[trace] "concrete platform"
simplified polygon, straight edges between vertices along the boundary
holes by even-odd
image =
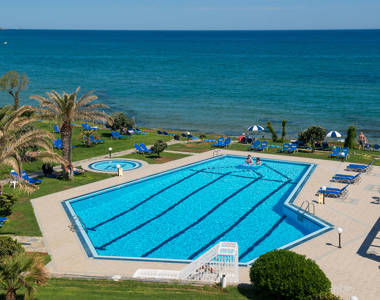
[[[315,260],[331,280],[333,285],[333,292],[347,299],[353,295],[357,296],[361,299],[380,299],[380,262],[373,253],[374,243],[369,240],[368,236],[380,215],[380,206],[375,199],[379,196],[380,188],[380,167],[374,167],[370,174],[363,174],[361,182],[351,186],[347,198],[343,200],[328,198],[325,205],[316,204],[316,215],[334,225],[343,228],[342,240],[343,248],[337,248],[338,235],[335,229],[295,247],[292,250]],[[44,241],[52,260],[47,267],[53,276],[88,276],[111,277],[116,274],[130,279],[138,268],[151,269],[180,270],[185,265],[176,263],[167,263],[132,261],[94,259],[87,256],[76,234],[72,230],[70,221],[62,206],[62,201],[85,194],[126,182],[212,157],[213,151],[208,151],[163,164],[145,165],[138,169],[126,172],[124,177],[115,177],[31,200],[43,235]],[[313,201],[317,200],[315,193],[321,185],[342,187],[342,184],[328,182],[335,173],[345,173],[344,169],[347,163],[334,161],[320,160],[288,156],[279,156],[260,153],[259,157],[281,160],[316,163],[317,167],[297,197],[294,203],[299,206],[304,200]],[[240,267],[240,282],[249,282],[249,269],[245,267]],[[222,154],[248,155],[248,152],[222,150]]]

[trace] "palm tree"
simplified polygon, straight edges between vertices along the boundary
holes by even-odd
[[[36,120],[32,117],[24,117],[23,115],[27,112],[31,112],[35,110],[32,106],[23,106],[16,110],[15,111],[8,106],[0,108],[0,163],[1,163],[11,166],[20,175],[22,170],[22,158],[20,153],[23,149],[34,146],[39,148],[38,158],[44,161],[57,162],[62,162],[62,158],[53,151],[51,140],[54,136],[45,130],[39,129],[32,129],[26,132],[22,130],[25,126],[29,125]],[[0,195],[3,187],[0,184]],[[24,188],[29,186],[24,184]],[[22,177],[18,176],[22,181]]]
[[[37,287],[46,283],[48,279],[48,276],[45,270],[41,257],[29,255],[23,252],[20,252],[4,258],[0,261],[0,287],[6,291],[6,300],[16,300],[16,292],[21,288],[25,288],[26,291],[24,299],[33,299],[33,295]]]
[[[73,174],[70,170],[70,166],[72,165],[72,146],[73,122],[79,120],[96,120],[105,122],[109,120],[109,116],[99,109],[109,108],[105,105],[100,103],[93,103],[93,101],[97,99],[97,96],[92,93],[95,91],[90,91],[78,99],[78,93],[81,87],[78,87],[73,94],[69,94],[65,92],[61,94],[53,90],[46,93],[48,97],[38,96],[31,96],[30,98],[39,102],[43,116],[50,119],[55,120],[60,124],[60,132],[63,145],[62,154],[63,159],[67,162],[67,166],[62,166],[65,178],[72,178]]]

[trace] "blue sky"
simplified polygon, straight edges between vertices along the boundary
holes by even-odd
[[[0,0],[0,27],[10,28],[69,29],[260,29],[357,29],[380,28],[380,0],[236,0],[103,0]]]

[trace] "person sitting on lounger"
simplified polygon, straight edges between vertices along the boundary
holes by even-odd
[[[253,162],[251,155],[248,155],[245,161],[246,164],[250,166],[254,163]]]
[[[258,158],[257,156],[255,164],[257,166],[261,166],[262,164],[262,162],[259,156]]]

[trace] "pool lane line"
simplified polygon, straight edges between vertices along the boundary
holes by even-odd
[[[285,175],[273,168],[264,163],[262,165],[266,166],[268,168],[278,174],[291,181],[293,180],[290,178],[286,175]]]
[[[226,229],[226,230],[219,234],[205,245],[203,246],[188,257],[191,261],[195,257],[206,250],[206,249],[212,245],[213,245],[222,237],[233,229],[239,224],[246,218],[258,207],[273,195],[289,183],[290,179],[289,181],[283,183],[277,188],[270,193],[257,203],[243,215],[233,224]]]
[[[98,247],[95,247],[96,249],[105,250],[104,248],[108,246],[118,240],[125,237],[131,233],[141,228],[155,220],[161,217],[176,207],[187,199],[209,186],[228,175],[228,173],[222,175],[202,186],[198,188],[194,191],[184,197],[180,200],[176,202],[168,208],[157,215],[140,224],[132,229],[121,235],[102,245]]]
[[[90,227],[87,229],[94,230],[99,227],[122,216],[134,210],[145,203],[152,199],[163,192],[176,185],[202,172],[202,170],[199,170],[175,182],[153,194],[137,204],[133,206],[127,210],[120,213],[104,221],[103,221],[92,227]]]
[[[282,183],[287,181],[272,179],[264,178],[264,176],[259,173],[256,173],[261,177],[260,179],[264,181],[278,182]],[[233,177],[249,179],[254,179],[254,177],[248,176],[246,176],[234,174],[231,172],[232,173],[228,176],[233,176]],[[202,173],[211,174],[220,175],[224,173],[213,172],[209,171],[202,171]],[[291,184],[297,184],[294,182],[288,182]],[[196,171],[194,170],[190,169],[193,171]],[[239,171],[242,172],[244,171]]]
[[[286,216],[282,216],[264,235],[253,244],[244,251],[239,257],[239,261],[250,253],[251,253],[253,249],[259,245],[270,236],[277,227],[285,220]]]
[[[237,190],[224,199],[216,205],[205,214],[197,219],[197,220],[180,231],[173,235],[169,238],[162,242],[158,245],[142,255],[142,257],[145,257],[151,254],[166,244],[183,234],[191,228],[203,221],[205,219],[216,210],[231,199],[232,198],[247,188],[259,180],[261,179],[259,178],[255,178],[255,179]]]

